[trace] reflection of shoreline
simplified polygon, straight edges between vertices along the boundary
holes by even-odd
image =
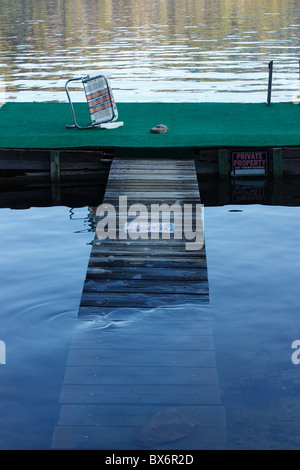
[[[245,96],[251,100],[261,100],[265,92],[266,64],[269,57],[279,57],[281,62],[276,72],[276,82],[274,92],[281,98],[291,97],[291,83],[295,78],[293,61],[299,59],[290,52],[298,50],[297,24],[298,10],[296,3],[288,0],[281,2],[255,0],[251,2],[227,0],[190,0],[184,3],[173,0],[158,1],[151,5],[145,0],[104,0],[100,2],[90,2],[82,0],[60,2],[54,6],[49,0],[33,1],[12,0],[1,5],[0,47],[3,57],[3,74],[9,100],[36,99],[52,100],[51,95],[60,100],[65,76],[102,69],[112,75],[117,89],[116,98],[133,101],[133,96],[162,99],[161,94],[176,99],[175,94],[180,95],[180,100],[194,99],[197,91],[200,100],[218,94],[217,100],[228,100],[232,96],[240,101],[245,101]]]

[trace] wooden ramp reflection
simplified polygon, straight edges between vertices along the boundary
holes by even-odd
[[[70,350],[60,399],[61,409],[58,424],[54,431],[52,449],[221,449],[226,448],[226,422],[220,394],[211,323],[208,312],[209,295],[205,247],[194,251],[186,251],[186,239],[152,239],[98,240],[96,235],[91,252],[78,315],[92,325],[75,336]],[[198,185],[193,161],[132,160],[116,159],[112,163],[104,202],[117,206],[120,196],[127,196],[128,207],[135,203],[142,203],[148,208],[154,203],[200,204]]]

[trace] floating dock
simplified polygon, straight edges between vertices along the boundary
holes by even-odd
[[[120,240],[120,230],[117,240],[95,238],[92,248],[78,314],[81,320],[94,322],[94,328],[88,328],[75,336],[70,350],[60,398],[61,412],[53,436],[52,449],[138,449],[226,449],[226,419],[219,386],[211,320],[208,309],[209,297],[205,243],[200,250],[189,251],[184,247],[189,237],[178,240],[171,237],[152,240],[148,238],[127,239]],[[113,159],[103,203],[103,208],[118,204],[120,196],[127,197],[128,206],[137,209],[143,204],[148,210],[150,204],[201,204],[194,162],[186,160]]]
[[[53,177],[57,177],[61,171],[78,171],[82,169],[97,169],[101,161],[107,155],[125,158],[150,158],[195,159],[198,173],[230,176],[233,170],[233,152],[267,152],[266,174],[276,176],[300,174],[300,107],[291,103],[118,103],[119,120],[124,122],[123,126],[116,129],[98,129],[82,130],[65,128],[66,124],[73,124],[69,103],[30,103],[8,102],[0,110],[0,169],[52,171]],[[87,103],[73,103],[79,124],[87,124],[90,120]],[[169,130],[167,134],[151,134],[150,129],[159,124],[165,124]]]

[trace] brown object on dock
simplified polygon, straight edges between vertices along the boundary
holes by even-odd
[[[158,125],[150,129],[150,132],[153,133],[158,134],[167,133],[168,131],[168,127],[162,124]]]

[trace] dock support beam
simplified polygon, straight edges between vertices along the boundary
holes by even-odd
[[[59,205],[61,204],[60,183],[60,166],[59,151],[53,149],[50,153],[50,165],[51,183],[52,201],[53,205]]]
[[[227,178],[229,174],[229,167],[227,154],[227,150],[225,149],[219,149],[218,152],[218,157],[219,173],[219,177],[223,178]]]
[[[50,166],[51,180],[54,181],[59,181],[60,177],[60,166],[59,151],[55,150],[52,150],[50,153]]]

